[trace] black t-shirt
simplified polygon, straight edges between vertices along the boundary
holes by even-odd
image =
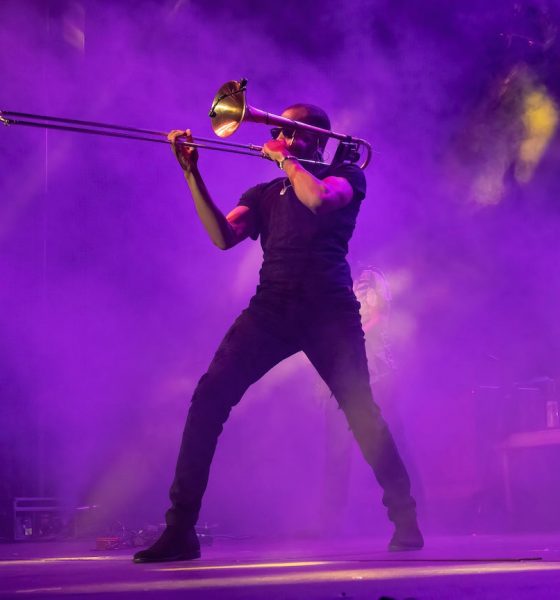
[[[347,287],[352,285],[349,265],[346,260],[348,244],[354,230],[359,209],[366,192],[366,181],[362,170],[354,164],[343,164],[335,166],[309,168],[320,180],[333,175],[347,179],[354,191],[352,200],[344,207],[322,214],[316,215],[297,199],[292,187],[288,187],[284,195],[280,193],[289,182],[286,178],[278,178],[266,183],[256,185],[243,194],[238,204],[255,211],[255,228],[249,234],[255,240],[260,236],[264,255],[260,275],[261,285],[274,284],[314,284],[323,287]]]

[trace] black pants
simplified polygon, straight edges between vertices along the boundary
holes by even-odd
[[[351,290],[344,288],[329,292],[311,289],[260,287],[248,306],[236,320],[221,343],[207,371],[200,380],[193,396],[184,431],[174,479],[170,492],[172,505],[166,514],[167,525],[185,528],[193,526],[197,520],[218,438],[233,406],[238,403],[247,389],[280,361],[299,351],[303,351],[331,390],[342,410],[367,462],[371,465],[376,478],[383,490],[383,502],[392,521],[409,518],[415,512],[415,503],[410,494],[410,481],[392,437],[372,397],[358,302]]]

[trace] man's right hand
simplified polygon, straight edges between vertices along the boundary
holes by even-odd
[[[185,130],[173,130],[167,135],[168,139],[171,143],[173,152],[186,175],[190,174],[197,169],[198,155],[198,149],[191,147],[179,143],[182,141],[193,142],[192,134],[190,129]]]

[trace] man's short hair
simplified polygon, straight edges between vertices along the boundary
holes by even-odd
[[[308,124],[327,130],[331,130],[331,125],[330,120],[326,112],[321,108],[315,105],[307,103],[296,103],[286,108],[285,110],[299,110],[304,109],[307,113],[306,117],[298,120],[302,122]],[[325,135],[326,136],[319,136],[322,148],[326,146],[329,137]]]

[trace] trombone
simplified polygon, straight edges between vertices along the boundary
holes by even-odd
[[[365,169],[370,162],[372,153],[371,145],[365,140],[318,127],[270,113],[249,105],[246,100],[247,79],[239,81],[230,81],[221,86],[215,96],[209,113],[212,129],[219,139],[195,137],[192,142],[178,140],[179,144],[191,147],[265,158],[262,146],[251,144],[241,144],[223,140],[233,134],[243,122],[251,122],[310,131],[318,135],[340,140],[332,164],[347,163],[356,163],[364,156],[359,168]],[[103,123],[99,122],[0,110],[0,122],[6,126],[17,125],[73,132],[141,141],[168,144],[166,132]],[[299,162],[326,165],[327,163],[310,159],[299,159]]]

